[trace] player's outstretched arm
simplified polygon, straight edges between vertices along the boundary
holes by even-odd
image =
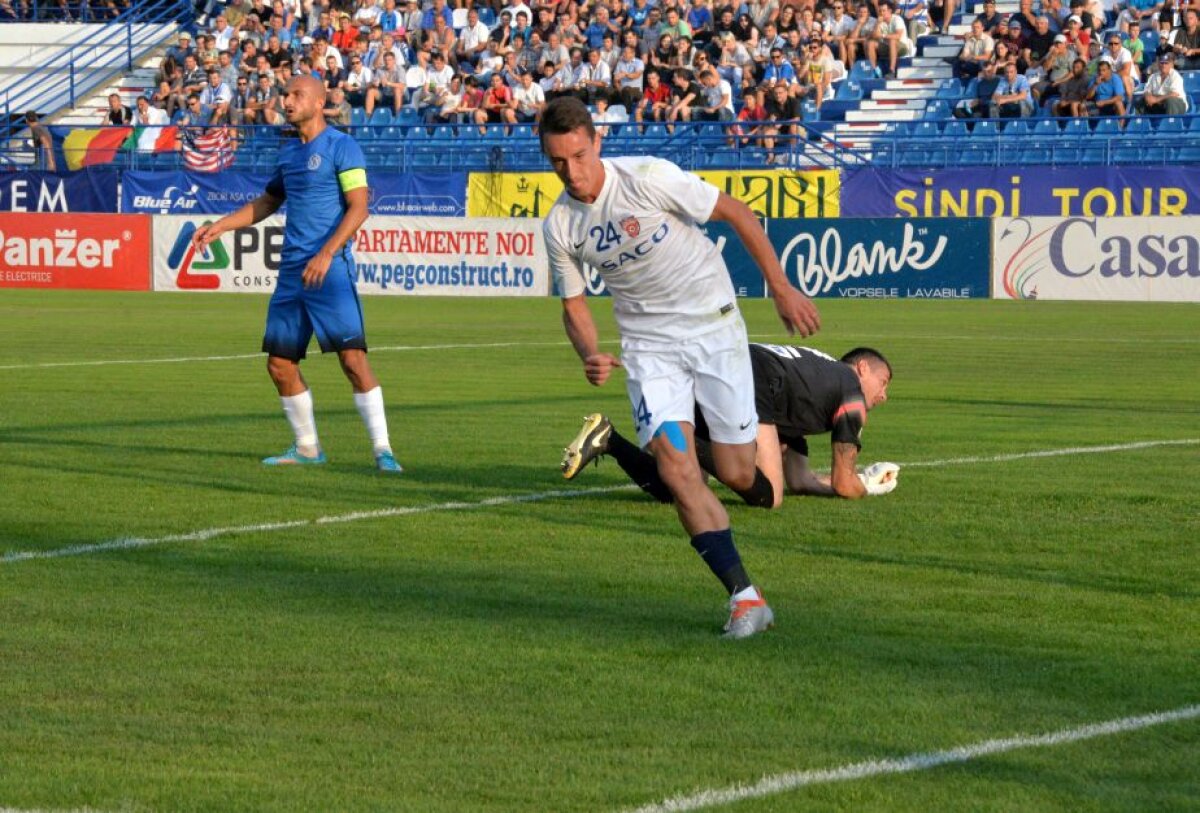
[[[201,247],[209,244],[224,232],[247,227],[264,219],[277,211],[283,205],[283,200],[268,193],[264,193],[234,212],[210,224],[201,227],[193,234],[193,244]]]
[[[598,333],[592,316],[584,295],[562,298],[564,328],[571,343],[583,363],[587,380],[596,387],[606,382],[614,368],[622,366],[619,358],[610,354],[600,352],[598,345]]]
[[[720,193],[710,219],[726,222],[734,229],[759,268],[774,299],[776,309],[788,330],[789,334],[798,333],[802,338],[813,334],[821,328],[819,314],[813,302],[789,283],[772,246],[757,218],[746,204],[724,193]]]

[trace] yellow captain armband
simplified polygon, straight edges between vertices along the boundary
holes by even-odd
[[[338,174],[338,180],[341,191],[346,192],[367,186],[367,178],[365,169],[359,168],[344,171]]]

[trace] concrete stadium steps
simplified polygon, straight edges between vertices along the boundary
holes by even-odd
[[[894,90],[888,89],[874,91],[869,99],[876,101],[898,100],[931,99],[936,97],[938,86],[936,82],[929,80],[929,85]]]
[[[869,99],[860,102],[859,111],[888,112],[908,110],[924,110],[926,105],[925,99],[917,97],[886,99],[879,99],[875,94]]]
[[[955,58],[962,50],[962,46],[961,42],[955,42],[951,44],[945,44],[941,43],[921,49],[920,54],[923,57],[936,58]]]
[[[942,80],[953,77],[953,68],[947,63],[939,59],[935,60],[931,59],[917,58],[912,66],[897,68],[897,78],[901,80],[916,79]]]
[[[882,122],[913,121],[921,119],[924,114],[924,103],[922,100],[920,109],[855,110],[847,111],[845,115],[846,122]]]
[[[134,109],[137,97],[155,91],[157,70],[162,60],[162,56],[157,55],[148,58],[131,72],[121,76],[117,84],[105,86],[87,97],[74,108],[54,120],[54,124],[67,125],[100,125],[103,112],[109,108],[107,98],[112,92],[120,95],[124,104]]]

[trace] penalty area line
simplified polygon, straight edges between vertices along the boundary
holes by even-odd
[[[56,559],[104,552],[145,548],[180,542],[197,542],[225,536],[259,533],[445,511],[472,510],[506,505],[590,496],[616,492],[637,490],[635,485],[629,484],[585,489],[565,489],[499,496],[476,501],[459,501],[351,512],[308,519],[302,519],[233,526],[216,527],[156,537],[127,537],[95,543],[86,543],[45,550],[10,551],[0,555],[0,565],[43,559]],[[1165,446],[1194,445],[1200,443],[1200,439],[1174,439],[1089,447],[1073,447],[980,457],[969,457],[902,463],[902,467],[939,467],[1074,455],[1108,453]]]
[[[754,783],[699,791],[629,810],[625,813],[682,813],[762,798],[812,786],[927,770],[945,765],[964,763],[986,757],[1024,749],[1051,747],[1141,730],[1156,726],[1200,718],[1200,705],[1191,705],[1163,712],[1121,718],[1035,735],[1024,735],[988,740],[947,750],[913,754],[897,758],[884,758],[828,768],[768,775]]]

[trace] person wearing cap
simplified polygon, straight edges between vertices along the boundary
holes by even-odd
[[[1075,56],[1067,47],[1066,37],[1060,34],[1055,36],[1050,51],[1040,63],[1045,78],[1033,86],[1032,91],[1036,100],[1043,104],[1060,93],[1062,84],[1070,77]]]
[[[1136,101],[1137,111],[1147,114],[1183,116],[1188,113],[1190,107],[1182,76],[1175,68],[1172,56],[1164,53],[1157,59],[1157,69],[1147,80],[1143,96]]]
[[[1112,59],[1106,55],[1100,61],[1096,78],[1092,81],[1086,98],[1088,115],[1123,116],[1128,108],[1128,101],[1125,95],[1125,86],[1122,80],[1114,74]]]
[[[177,44],[168,48],[164,57],[172,59],[178,64],[182,64],[186,56],[195,53],[192,42],[191,36],[188,32],[184,31],[179,34]]]
[[[954,76],[961,80],[968,80],[975,77],[982,71],[982,67],[990,61],[994,50],[994,42],[992,37],[985,31],[983,22],[977,18],[970,23],[970,33],[965,37],[963,47],[954,65]]]
[[[1067,27],[1065,33],[1069,47],[1077,53],[1082,54],[1088,54],[1093,41],[1089,30],[1083,27],[1081,17],[1077,15],[1071,15],[1067,20]]]
[[[1080,24],[1083,29],[1093,34],[1097,34],[1101,25],[1102,16],[1101,21],[1088,10],[1088,4],[1086,0],[1070,0],[1070,15],[1080,17]]]

